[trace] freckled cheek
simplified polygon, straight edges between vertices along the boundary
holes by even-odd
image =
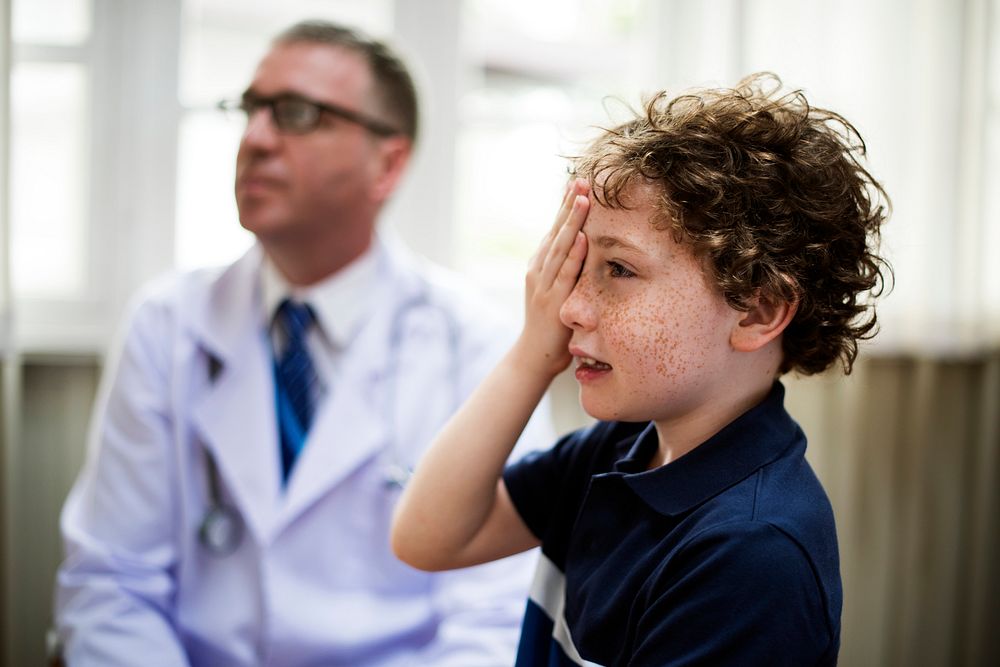
[[[631,378],[637,382],[648,382],[662,377],[674,375],[684,360],[679,352],[683,345],[684,325],[668,305],[656,301],[634,303],[624,307],[620,304],[608,307],[604,313],[605,337],[609,350],[613,352],[619,365],[628,370]]]

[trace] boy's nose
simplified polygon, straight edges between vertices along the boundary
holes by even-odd
[[[559,313],[561,322],[566,326],[572,329],[589,330],[595,326],[594,310],[591,303],[591,290],[584,275],[582,275],[561,307]]]

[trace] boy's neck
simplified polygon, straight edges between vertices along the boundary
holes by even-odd
[[[751,386],[744,384],[734,391],[720,393],[700,410],[691,412],[672,420],[655,422],[658,436],[658,448],[647,466],[650,470],[669,463],[692,451],[739,417],[763,401],[769,393],[773,384],[773,378],[765,382],[759,382]]]

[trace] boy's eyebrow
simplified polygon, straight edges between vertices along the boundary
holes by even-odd
[[[603,249],[619,248],[628,250],[639,253],[644,252],[637,247],[617,237],[605,235],[601,235],[590,242]]]

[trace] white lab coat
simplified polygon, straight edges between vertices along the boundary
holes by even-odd
[[[453,665],[457,667],[511,664],[535,554],[450,573],[426,574],[396,561],[388,545],[390,514],[401,490],[385,481],[392,465],[412,466],[448,414],[492,366],[510,341],[481,307],[423,273],[405,252],[386,244],[383,280],[370,293],[378,306],[344,356],[344,365],[316,419],[286,488],[282,490],[271,355],[259,308],[259,247],[222,272],[195,272],[157,286],[135,309],[117,357],[111,358],[96,406],[88,461],[63,510],[62,527],[67,555],[57,580],[56,616],[64,651],[71,667],[126,665],[352,665]],[[238,510],[246,526],[240,546],[228,557],[209,553],[196,535],[211,498],[204,448],[217,460],[223,497]],[[547,419],[534,419],[519,446],[546,447],[552,435]],[[218,375],[210,379],[209,356],[222,363]]]

